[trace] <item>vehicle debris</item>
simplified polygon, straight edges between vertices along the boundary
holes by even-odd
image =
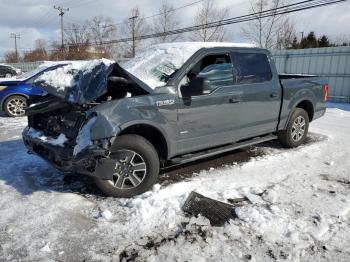
[[[237,216],[234,210],[235,206],[227,203],[222,202],[212,199],[206,197],[193,191],[192,191],[184,204],[182,208],[183,211],[194,216],[202,215],[207,218],[212,226],[222,226],[230,220],[237,218]],[[239,203],[240,201],[235,202]]]

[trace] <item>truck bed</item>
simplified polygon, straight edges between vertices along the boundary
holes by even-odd
[[[311,121],[320,117],[325,113],[326,108],[324,98],[324,86],[327,85],[327,79],[320,77],[312,75],[284,74],[279,75],[283,94],[283,98],[281,101],[280,121],[279,122],[278,130],[282,130],[285,129],[287,123],[288,117],[290,113],[296,105],[304,100],[310,101],[310,105],[312,108],[312,114],[309,116]]]
[[[315,75],[299,74],[280,74],[278,75],[280,80],[291,79],[298,79],[305,78],[318,77]]]

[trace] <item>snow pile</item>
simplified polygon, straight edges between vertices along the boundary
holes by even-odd
[[[103,196],[96,188],[89,177],[62,174],[35,155],[27,155],[22,141],[12,139],[21,132],[17,128],[25,124],[25,119],[17,120],[0,117],[0,204],[1,208],[0,225],[0,260],[29,261],[129,261],[319,261],[350,261],[350,179],[349,175],[350,163],[347,159],[350,153],[349,129],[350,125],[350,112],[337,109],[329,109],[324,117],[311,123],[308,143],[296,149],[282,149],[277,142],[268,142],[258,147],[265,155],[250,158],[249,162],[228,165],[199,171],[196,176],[170,184],[155,185],[152,191],[131,199],[117,199]],[[226,203],[229,199],[247,197],[250,201],[234,209],[239,217],[222,227],[212,227],[205,217],[189,217],[180,210],[191,190]],[[5,135],[5,129],[14,131]],[[182,170],[178,170],[173,175],[181,174]]]
[[[95,67],[102,63],[109,67],[114,61],[106,59],[95,59],[97,60],[83,61],[73,61],[69,62],[69,64],[62,67],[57,68],[57,69],[46,72],[39,77],[34,81],[44,85],[51,86],[57,88],[57,91],[63,93],[65,92],[67,88],[75,85],[74,76],[77,71],[82,71],[80,72],[88,73],[92,71]]]
[[[177,43],[172,43],[156,45],[144,51],[137,54],[136,57],[123,64],[122,67],[132,74],[134,75],[144,82],[153,89],[160,86],[164,86],[166,83],[166,77],[168,77],[177,70],[196,52],[201,48],[222,47],[253,47],[253,45],[249,44],[226,43],[194,42],[182,42]]]
[[[43,132],[35,129],[33,128],[29,128],[27,132],[27,134],[29,137],[38,139],[42,141],[43,142],[48,143],[52,145],[64,147],[64,143],[68,141],[68,138],[63,134],[61,134],[56,138],[49,137],[45,136]]]

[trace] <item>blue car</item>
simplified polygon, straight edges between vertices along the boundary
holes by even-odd
[[[67,64],[58,64],[52,65],[48,66],[41,66],[37,69],[33,71],[24,74],[20,76],[20,78],[0,80],[0,110],[4,111],[8,116],[13,117],[17,117],[25,115],[25,108],[29,106],[34,101],[41,97],[46,95],[47,93],[34,85],[34,81],[42,74],[47,71],[53,70]]]

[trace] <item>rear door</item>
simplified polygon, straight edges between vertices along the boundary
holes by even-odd
[[[246,50],[242,51],[235,51],[231,53],[236,88],[240,90],[242,95],[236,109],[241,113],[239,119],[241,139],[269,133],[275,131],[278,123],[279,114],[281,102],[282,91],[277,74],[274,68],[272,70],[270,63],[270,59],[266,52],[257,50]]]

